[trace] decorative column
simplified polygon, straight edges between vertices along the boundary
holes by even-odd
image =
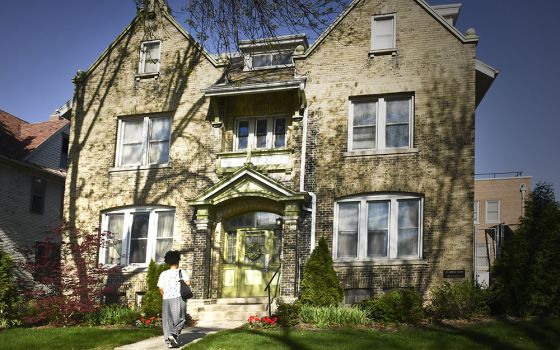
[[[280,295],[284,297],[296,297],[297,271],[298,266],[297,265],[298,258],[297,253],[298,229],[300,206],[298,202],[287,202],[285,206],[282,229],[282,262],[280,288]]]
[[[192,289],[195,298],[200,299],[206,299],[210,297],[210,280],[211,246],[212,234],[214,227],[214,214],[212,209],[207,206],[202,207],[198,207],[197,210],[195,223],[196,227],[193,236],[193,247],[194,251],[193,255],[192,280]]]

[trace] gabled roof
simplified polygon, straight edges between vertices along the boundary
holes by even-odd
[[[467,37],[460,32],[459,30],[449,23],[428,4],[423,0],[413,0],[439,22],[458,39],[463,43],[477,43],[479,38],[476,36],[471,36]],[[317,39],[305,52],[304,54],[296,56],[294,54],[294,59],[308,57],[326,38],[336,27],[354,8],[359,3],[363,0],[353,0],[350,4],[335,20]]]
[[[309,195],[306,193],[295,192],[278,182],[260,173],[253,168],[252,164],[246,164],[245,166],[229,176],[224,178],[220,181],[189,202],[189,204],[194,206],[207,205],[216,205],[231,199],[243,197],[258,197],[270,199],[279,202],[291,201],[302,202],[309,202]]]
[[[45,122],[31,124],[4,111],[0,110],[0,155],[16,160],[23,160],[28,157],[31,153],[43,144],[63,128],[69,124],[69,121],[65,119],[50,120]]]
[[[87,77],[103,60],[115,47],[134,27],[140,21],[140,17],[144,10],[140,10],[136,16],[131,22],[113,42],[109,46],[89,68],[81,78]],[[161,11],[161,15],[171,23],[178,31],[198,49],[199,49],[206,58],[216,67],[223,65],[223,64],[217,61],[212,55],[207,52],[201,44],[197,41],[170,15],[164,11]]]

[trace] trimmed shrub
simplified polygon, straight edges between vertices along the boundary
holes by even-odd
[[[160,265],[151,260],[149,265],[147,274],[146,279],[147,290],[142,301],[142,312],[147,316],[160,316],[162,308],[162,297],[158,288],[157,285],[158,280],[161,273],[169,268],[169,266],[165,264]]]
[[[301,293],[299,300],[303,305],[320,306],[335,306],[340,304],[343,299],[343,289],[333,268],[333,264],[326,240],[323,237],[319,240],[318,245],[311,255],[305,266],[304,271],[303,279],[301,283]]]
[[[381,323],[403,323],[416,324],[424,318],[424,313],[422,305],[423,301],[422,295],[414,290],[410,289],[404,289],[400,290],[394,290],[372,299],[365,300],[358,304],[359,308],[364,311],[370,320]]]
[[[460,283],[451,284],[446,282],[441,286],[435,288],[431,290],[432,299],[428,310],[431,316],[435,319],[467,319],[476,316],[481,316],[489,314],[488,299],[488,292],[473,284],[472,281],[466,280]]]
[[[17,317],[17,311],[20,300],[15,280],[13,274],[13,263],[10,255],[1,249],[0,250],[0,328],[7,328],[18,324]]]
[[[281,326],[286,328],[293,327],[300,323],[301,306],[299,302],[292,303],[292,304],[288,303],[284,303],[280,302],[277,309],[276,314],[278,318],[278,322]]]
[[[303,305],[301,308],[301,318],[302,322],[315,325],[321,328],[338,325],[339,326],[349,326],[367,324],[367,319],[366,314],[364,311],[357,308],[340,307],[334,306],[318,307]]]

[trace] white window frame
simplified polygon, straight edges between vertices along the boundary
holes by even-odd
[[[157,235],[158,214],[164,212],[174,212],[173,233],[171,238],[175,237],[176,220],[175,209],[169,207],[149,206],[136,207],[107,211],[102,214],[102,232],[108,232],[109,216],[115,214],[124,214],[121,247],[121,257],[119,266],[130,266],[147,267],[150,261],[155,258]],[[133,214],[149,213],[149,221],[147,242],[146,255],[146,261],[142,263],[129,263],[129,258],[131,238],[131,231],[133,219]],[[99,254],[99,263],[106,266],[106,247],[107,241],[111,240],[107,237],[103,237],[104,243],[100,245]],[[160,237],[161,239],[170,237]]]
[[[479,201],[475,201],[474,204],[474,209],[473,207],[474,213],[474,222],[475,224],[479,224],[480,222],[480,203]]]
[[[423,196],[403,194],[393,194],[388,194],[358,196],[350,197],[336,201],[334,207],[334,230],[332,255],[334,260],[339,261],[378,261],[413,260],[422,259],[423,241],[423,224],[424,200]],[[376,201],[390,201],[389,216],[389,225],[388,240],[387,257],[367,257],[367,248],[368,222],[367,218],[368,202],[373,202]],[[410,199],[419,200],[418,247],[418,255],[397,257],[398,239],[398,200],[408,200]],[[352,258],[346,257],[342,258],[338,258],[338,208],[340,203],[348,203],[359,202],[358,227],[357,258]]]
[[[411,149],[413,146],[414,124],[415,117],[414,119],[415,104],[414,95],[410,94],[388,96],[387,95],[376,97],[352,97],[349,101],[348,126],[348,148],[349,152],[356,151],[360,151],[377,150],[381,151],[386,150],[392,150]],[[404,99],[409,98],[409,126],[408,145],[403,147],[386,147],[386,106],[387,100],[393,100]],[[374,148],[360,149],[353,150],[354,109],[354,104],[363,102],[376,102],[376,122],[375,126],[376,130],[375,140],[375,144]]]
[[[252,54],[250,55],[248,60],[250,65],[250,68],[253,70],[268,69],[273,68],[286,67],[290,67],[294,66],[293,59],[291,56],[290,59],[291,63],[278,65],[273,65],[272,62],[275,54],[281,54],[290,53],[290,51],[275,51],[273,52],[258,53]],[[271,61],[271,65],[254,67],[253,62],[253,58],[259,56],[270,56]]]
[[[501,201],[499,200],[486,200],[485,206],[485,222],[488,223],[501,223]],[[495,202],[497,203],[498,211],[498,216],[497,220],[490,220],[488,217],[488,203],[491,202]]]
[[[151,41],[146,41],[141,43],[140,50],[140,58],[138,72],[140,74],[158,74],[160,71],[161,56],[162,46],[162,41],[160,40],[153,40]],[[155,72],[145,72],[146,54],[146,52],[145,47],[150,44],[154,44],[152,43],[158,43],[159,45],[158,55],[157,60],[156,67],[157,67]]]
[[[151,115],[147,116],[133,117],[118,118],[118,134],[115,166],[123,168],[154,165],[167,165],[169,162],[171,147],[171,139],[173,123],[173,118],[169,116],[162,116]],[[149,132],[152,119],[165,118],[169,119],[170,127],[168,152],[169,152],[167,161],[163,163],[149,163],[149,156],[150,149],[149,138]],[[142,135],[142,155],[140,164],[122,164],[122,150],[124,138],[124,122],[135,120],[143,120]]]
[[[379,52],[396,51],[396,24],[397,18],[396,13],[391,13],[393,14],[374,15],[371,20],[371,24],[370,47],[370,51],[376,53],[374,52]],[[392,19],[393,29],[392,43],[392,47],[382,48],[374,48],[376,28],[376,21],[381,20],[388,19],[390,18]]]
[[[256,117],[246,118],[242,118],[236,119],[234,124],[233,141],[234,142],[233,147],[234,151],[245,151],[249,149],[254,150],[279,149],[283,149],[287,147],[288,139],[288,117],[284,115],[279,115],[277,116]],[[267,120],[267,126],[266,147],[257,148],[256,124],[258,120]],[[285,144],[281,147],[274,147],[276,139],[276,136],[274,132],[277,119],[285,119]],[[239,147],[239,140],[238,136],[239,126],[241,122],[249,122],[249,133],[248,137],[247,148],[241,149]]]

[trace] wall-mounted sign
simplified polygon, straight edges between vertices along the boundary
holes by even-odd
[[[446,278],[465,278],[465,270],[444,270],[443,273],[443,277]]]

